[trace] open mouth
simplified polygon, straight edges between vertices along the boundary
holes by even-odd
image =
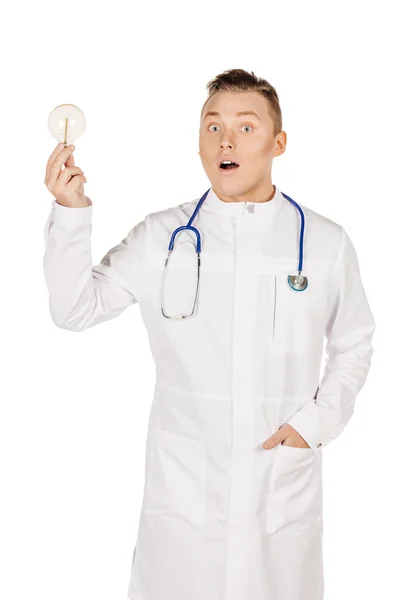
[[[225,170],[232,170],[238,168],[239,166],[238,164],[232,161],[226,160],[228,161],[222,161],[220,164],[220,169]]]

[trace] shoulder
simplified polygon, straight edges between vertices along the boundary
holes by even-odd
[[[339,223],[316,211],[302,204],[299,204],[303,211],[305,216],[305,219],[309,226],[313,228],[323,234],[327,235],[329,239],[337,237],[341,238],[343,230],[343,226]]]
[[[155,225],[160,224],[168,226],[176,222],[180,222],[182,218],[190,215],[195,208],[198,198],[189,201],[157,211],[152,212],[147,214],[145,218],[151,225]]]
[[[310,241],[313,240],[313,245],[318,248],[320,254],[335,262],[338,255],[341,251],[346,233],[343,225],[312,209],[298,202],[304,214],[305,222],[305,229],[304,234]]]

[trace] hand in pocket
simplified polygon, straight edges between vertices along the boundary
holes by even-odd
[[[263,443],[263,449],[271,449],[279,444],[286,446],[301,448],[308,448],[310,447],[301,435],[289,424],[285,423],[269,438]]]

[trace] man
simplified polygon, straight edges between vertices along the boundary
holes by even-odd
[[[202,245],[199,293],[197,299],[197,235],[193,229],[178,231],[164,281],[164,264],[172,232],[188,223],[200,198],[146,216],[96,267],[91,264],[90,235],[92,204],[83,191],[84,176],[68,149],[55,149],[48,162],[45,183],[55,197],[45,231],[44,271],[50,297],[50,312],[57,327],[79,332],[116,316],[132,304],[139,304],[156,365],[156,380],[146,448],[146,481],[128,596],[132,600],[322,600],[324,591],[322,548],[322,449],[342,432],[353,412],[355,399],[366,380],[371,360],[374,322],[362,284],[355,248],[343,227],[302,205],[305,218],[303,275],[309,284],[302,292],[289,285],[288,274],[298,274],[300,213],[271,181],[272,160],[285,152],[286,142],[277,92],[266,80],[236,68],[219,75],[207,85],[209,94],[200,114],[199,156],[212,185],[191,225],[200,231]],[[328,360],[321,383],[319,377],[324,335],[327,339]]]

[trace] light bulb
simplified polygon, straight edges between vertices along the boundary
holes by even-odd
[[[62,142],[66,145],[74,142],[84,133],[86,126],[86,121],[83,112],[76,106],[72,104],[62,104],[53,109],[48,118],[48,127],[51,134],[58,142]]]

